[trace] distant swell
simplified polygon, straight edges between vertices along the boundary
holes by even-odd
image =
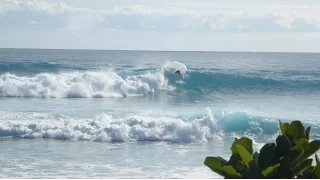
[[[135,115],[121,118],[116,118],[111,115],[103,114],[98,115],[92,118],[85,119],[73,117],[66,117],[57,115],[38,113],[18,113],[14,114],[6,113],[0,113],[0,119],[2,123],[0,125],[0,137],[42,138],[76,140],[84,140],[104,142],[121,141],[163,141],[179,143],[204,142],[220,135],[234,133],[246,134],[254,137],[261,135],[272,135],[278,132],[278,122],[273,119],[257,116],[253,116],[243,112],[226,113],[220,112],[213,114],[209,111],[197,117],[189,119],[182,117],[178,117],[158,116],[160,117]],[[313,128],[313,136],[319,132],[319,128],[316,124]]]
[[[66,65],[60,64],[53,62],[46,62],[28,61],[18,62],[20,61],[9,62],[5,61],[7,62],[0,62],[0,74],[3,73],[10,73],[22,75],[33,75],[46,72],[51,73],[63,71],[74,70],[72,71],[81,70],[86,70],[86,68],[74,66],[72,65]]]

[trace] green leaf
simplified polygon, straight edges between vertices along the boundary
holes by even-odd
[[[240,145],[242,146],[251,154],[253,153],[252,140],[248,138],[244,137],[243,137],[239,139],[235,139],[235,140],[231,147],[232,153],[232,154],[237,153],[236,145]]]
[[[309,149],[310,148],[310,144],[308,140],[306,138],[302,138],[295,141],[296,146],[300,146],[304,149],[304,153],[301,158],[299,163],[297,164],[301,163],[304,159],[307,159],[306,154],[306,153]]]
[[[273,165],[276,154],[275,149],[275,144],[273,143],[267,143],[261,148],[259,158],[259,168],[261,171],[264,170],[270,166]]]
[[[276,149],[278,156],[281,156],[286,155],[291,147],[291,144],[289,140],[286,136],[282,135],[279,135],[276,140],[277,145]]]
[[[268,168],[263,171],[262,172],[262,173],[265,178],[269,178],[274,177],[277,172],[278,167],[279,169],[280,164],[277,164],[273,166],[269,166]]]
[[[304,135],[305,131],[304,127],[300,121],[293,121],[289,126],[286,132],[286,135],[291,136],[293,141],[295,141],[297,139],[304,138]]]
[[[222,167],[226,165],[227,163],[227,161],[220,157],[206,157],[204,164],[208,167],[213,171],[222,176],[224,176],[225,175],[222,169]]]
[[[308,168],[312,166],[312,159],[307,159],[303,161],[299,166],[294,169],[294,175],[296,176],[300,176],[298,175],[304,174],[302,173],[308,169]]]
[[[228,178],[242,178],[241,174],[236,171],[236,169],[235,169],[230,165],[226,166],[225,166],[222,168],[226,175],[225,177]]]
[[[236,164],[240,161],[241,162],[242,161],[241,156],[237,153],[233,154],[232,154],[228,162],[228,165],[236,166]]]
[[[247,167],[248,168],[250,167],[249,164],[253,159],[253,158],[249,152],[242,146],[240,145],[236,145],[237,152],[238,152],[241,157],[242,160]]]
[[[311,127],[310,126],[306,129],[305,134],[305,139],[306,137],[309,141],[311,132]]]
[[[244,172],[242,175],[242,179],[263,179],[264,177],[260,171],[246,171],[248,172]]]
[[[310,144],[308,140],[309,139],[303,138],[299,138],[301,139],[297,139],[295,142],[295,144],[300,146],[304,148],[304,150],[308,149]]]
[[[315,140],[311,142],[308,149],[306,150],[303,156],[304,160],[305,159],[309,157],[315,153],[320,149],[320,140]]]
[[[280,165],[279,170],[280,174],[278,175],[282,176],[277,178],[284,178],[291,179],[293,178],[292,167],[293,164],[292,159],[287,156],[280,158]]]
[[[297,146],[292,147],[289,151],[289,155],[293,160],[293,162],[301,161],[301,157],[303,156],[304,150],[302,147],[297,145]]]
[[[319,140],[315,140],[313,141],[308,145],[304,144],[306,145],[303,146],[305,150],[304,151],[303,155],[301,156],[299,161],[295,164],[297,165],[301,164],[304,160],[308,158],[318,151],[320,148],[320,142]]]
[[[237,153],[233,154],[232,154],[229,161],[228,160],[228,165],[230,165],[234,167],[237,171],[238,172],[242,174],[244,172],[248,170],[248,169],[244,164],[242,160],[240,155]]]
[[[258,162],[259,160],[259,153],[257,152],[256,151],[253,155],[253,160],[254,168],[252,169],[258,169],[259,167],[258,168],[259,164]]]
[[[290,170],[292,167],[292,163],[293,165],[292,159],[287,156],[280,158],[281,171],[285,171],[285,172]]]
[[[317,164],[315,168],[315,174],[318,180],[319,178],[320,180],[320,164]]]
[[[315,156],[315,157],[317,165],[320,164],[319,158],[318,157],[316,153]]]
[[[301,178],[304,179],[316,179],[315,168],[314,166],[311,166],[305,170],[302,174],[298,176],[299,179],[299,176],[301,180]]]
[[[282,135],[286,135],[286,132],[289,126],[289,123],[281,123],[281,121],[279,121],[280,125],[280,127]]]

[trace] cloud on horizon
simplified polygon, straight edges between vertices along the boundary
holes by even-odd
[[[203,0],[200,4],[195,0],[164,0],[160,1],[144,0],[136,0],[134,4],[128,0],[107,1],[99,0],[93,0],[89,2],[85,0],[0,0],[0,47],[37,48],[69,48],[92,49],[126,49],[149,50],[206,50],[229,51],[282,51],[319,52],[320,40],[320,2],[315,1],[311,4],[307,5],[294,0],[289,5],[287,1],[264,1],[270,4],[264,4],[260,1],[243,0],[247,4],[240,4],[236,1]]]
[[[64,2],[52,3],[32,0],[24,1],[13,0],[11,1],[0,1],[0,23],[3,24],[0,29],[18,29],[25,26],[37,24],[29,22],[40,22],[38,28],[62,28],[72,30],[77,30],[90,28],[94,29],[99,28],[106,29],[162,31],[218,32],[320,32],[320,6],[316,5],[311,6],[291,5],[223,5],[219,4],[208,7],[173,6],[165,7],[154,7],[136,4],[123,6],[117,6],[101,9],[92,9],[88,8],[71,6]]]

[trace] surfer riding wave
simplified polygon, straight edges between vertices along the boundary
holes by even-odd
[[[177,72],[176,70],[174,74],[178,74],[179,75],[183,78],[184,77],[182,73],[181,74],[180,70],[177,70]]]

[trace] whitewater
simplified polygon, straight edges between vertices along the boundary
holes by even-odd
[[[230,145],[235,137],[247,136],[254,140],[254,147],[257,151],[264,143],[272,141],[279,132],[278,125],[279,120],[286,122],[299,119],[307,126],[312,126],[312,138],[320,138],[320,67],[319,54],[311,53],[244,53],[222,52],[172,52],[126,51],[64,50],[0,49],[0,127],[1,159],[0,178],[221,178],[202,164],[206,156],[220,156],[228,159],[230,152]],[[174,74],[177,69],[184,73],[184,79]]]

